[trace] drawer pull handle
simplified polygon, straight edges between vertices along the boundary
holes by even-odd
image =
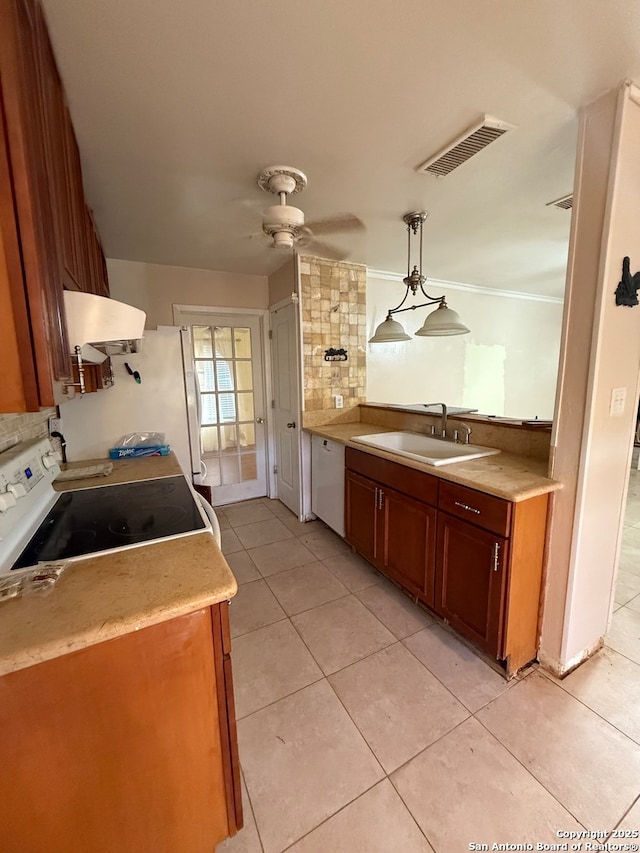
[[[476,514],[480,514],[480,510],[469,505],[461,502],[455,501],[454,504],[459,507],[465,510]]]
[[[495,541],[494,546],[494,551],[493,556],[494,564],[493,569],[495,573],[499,570],[499,557],[500,543]]]

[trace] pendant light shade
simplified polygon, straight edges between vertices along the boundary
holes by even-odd
[[[465,326],[456,312],[448,308],[444,296],[432,297],[425,290],[426,279],[422,271],[423,226],[428,214],[424,210],[404,214],[403,220],[407,228],[407,275],[403,280],[406,290],[404,297],[398,306],[388,311],[386,319],[377,327],[373,336],[369,339],[369,343],[384,343],[406,341],[411,339],[401,324],[393,319],[393,315],[398,313],[434,305],[438,305],[437,309],[427,316],[422,326],[415,334],[419,336],[449,336],[466,334],[471,331]],[[419,266],[415,265],[411,268],[411,253],[412,237],[419,240]],[[404,305],[409,296],[415,296],[419,292],[428,300],[418,305]]]
[[[406,333],[404,328],[398,321],[394,321],[391,317],[387,317],[382,323],[378,325],[373,336],[369,339],[369,343],[384,343],[406,341],[411,340],[411,337]]]
[[[446,302],[443,300],[435,311],[432,312],[426,317],[422,327],[415,332],[415,336],[449,336],[466,334],[470,332],[469,328],[463,324],[457,312],[447,307]]]

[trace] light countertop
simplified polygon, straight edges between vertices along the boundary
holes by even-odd
[[[317,427],[306,429],[309,433],[333,440],[370,454],[428,473],[441,479],[467,486],[504,499],[516,502],[525,500],[562,488],[562,484],[547,477],[547,463],[540,459],[503,452],[497,455],[441,466],[433,466],[392,453],[351,441],[353,437],[393,431],[389,428],[360,422]]]
[[[0,675],[24,668],[229,599],[237,593],[236,580],[210,533],[203,532],[175,539],[152,543],[111,554],[100,555],[70,563],[47,596],[28,595],[0,603]],[[115,461],[113,473],[105,478],[67,482],[63,489],[112,484],[181,474],[176,458],[172,456]],[[93,464],[105,460],[90,460],[77,465]]]

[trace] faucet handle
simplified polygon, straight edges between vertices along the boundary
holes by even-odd
[[[470,440],[470,436],[472,431],[471,427],[465,423],[459,423],[459,429],[464,431],[464,443],[469,445]]]

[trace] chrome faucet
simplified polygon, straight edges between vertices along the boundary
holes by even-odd
[[[446,404],[438,402],[439,403],[431,403],[425,404],[425,407],[437,406],[441,406],[442,410],[440,430],[440,435],[444,438],[446,438],[447,422],[447,416],[448,412]]]
[[[454,440],[465,444],[469,444],[471,432],[471,428],[468,424],[464,423],[460,423],[457,428],[454,432]],[[464,435],[461,442],[460,435],[463,431]]]

